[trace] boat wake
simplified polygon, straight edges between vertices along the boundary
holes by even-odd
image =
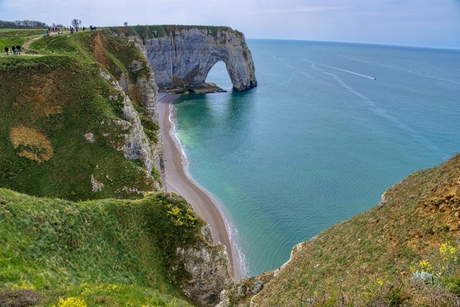
[[[415,130],[402,122],[396,118],[388,114],[384,109],[377,107],[375,102],[364,95],[355,90],[348,85],[340,78],[334,74],[317,67],[318,64],[312,64],[312,68],[332,77],[343,87],[349,92],[360,98],[369,108],[373,112],[386,120],[390,122],[408,134],[414,139],[428,149],[438,153],[444,159],[449,156],[439,148],[428,140]]]
[[[376,78],[371,76],[366,75],[351,71],[339,68],[332,66],[327,65],[318,63],[313,63],[311,64],[318,65],[330,68],[336,70],[348,73],[362,77],[367,78],[372,80],[376,80]]]

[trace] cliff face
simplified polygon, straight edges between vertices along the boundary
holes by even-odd
[[[247,45],[243,34],[228,28],[209,29],[205,27],[192,27],[176,27],[167,29],[164,37],[146,39],[145,44],[147,51],[147,57],[154,72],[156,82],[161,90],[176,89],[184,89],[204,86],[208,73],[217,62],[224,61],[234,89],[240,91],[246,90],[256,86],[257,82],[255,75],[255,69],[250,50]]]
[[[124,135],[125,141],[123,148],[126,158],[140,161],[144,169],[156,179],[156,190],[162,190],[164,179],[163,150],[161,139],[161,131],[150,124],[158,125],[158,116],[156,107],[158,88],[154,80],[154,75],[146,58],[146,51],[138,37],[130,37],[127,46],[121,47],[119,43],[100,32],[95,35],[91,44],[92,55],[96,61],[103,65],[107,73],[101,71],[101,75],[118,91],[123,99],[123,118],[126,122]],[[144,109],[147,114],[139,114],[134,107],[133,102]],[[110,59],[109,51],[112,57],[118,57],[123,60],[121,66]],[[150,136],[155,135],[152,139],[145,133],[150,129]]]
[[[108,74],[101,70],[101,76],[111,83],[115,90],[117,90],[123,99],[122,103],[123,119],[119,119],[114,122],[122,128],[124,140],[123,146],[117,149],[123,151],[127,159],[132,160],[137,160],[141,161],[143,167],[146,171],[148,175],[157,170],[160,174],[161,181],[159,180],[155,182],[156,190],[163,190],[164,173],[161,141],[156,144],[149,139],[144,130],[139,113],[136,110],[130,98],[122,88],[119,83]],[[153,89],[145,87],[140,90],[140,95],[147,95]],[[156,102],[156,95],[147,99],[146,103],[153,104]],[[130,192],[135,192],[141,194],[149,192],[132,188]],[[156,119],[156,111],[152,111],[152,117]],[[92,182],[93,190],[96,190],[94,182]],[[146,83],[145,80],[141,82]],[[117,99],[118,97],[113,97]]]
[[[131,73],[146,68],[148,69],[148,78],[138,78],[136,84],[131,84],[126,74],[122,74],[119,83],[101,71],[101,75],[117,90],[123,95],[123,110],[124,120],[119,120],[120,124],[126,127],[125,141],[122,149],[129,160],[141,160],[144,167],[149,174],[155,168],[161,172],[161,179],[164,183],[163,150],[161,141],[155,144],[145,135],[139,114],[135,109],[127,93],[131,92],[151,115],[154,121],[158,122],[157,105],[158,88],[153,74],[149,67],[145,67],[145,63],[134,61],[128,66]],[[176,253],[175,263],[171,269],[174,273],[181,267],[189,274],[189,278],[175,280],[185,295],[195,301],[200,306],[214,306],[219,300],[219,294],[223,289],[232,285],[234,281],[231,275],[231,265],[224,245],[220,244],[216,245],[212,244],[213,240],[211,237],[209,241],[197,242],[196,246],[184,248],[178,246]],[[135,42],[138,49],[145,55],[145,49],[139,42],[137,37],[129,37]],[[206,225],[203,230],[208,236],[212,236]],[[161,139],[160,129],[157,133]]]
[[[224,289],[234,284],[234,280],[231,276],[231,265],[224,245],[210,243],[213,241],[209,226],[203,226],[202,232],[206,239],[201,242],[197,242],[194,246],[184,247],[178,247],[176,250],[176,263],[171,270],[175,271],[182,267],[188,274],[188,278],[177,281],[177,283],[185,294],[196,302],[200,306],[214,306],[219,302],[220,298],[219,294]]]
[[[202,306],[216,305],[220,291],[233,283],[228,257],[224,246],[212,244],[208,230],[200,235],[199,230],[205,223],[196,216],[183,198],[162,192],[164,179],[161,135],[158,127],[157,102],[158,89],[141,40],[135,35],[120,38],[104,31],[80,33],[72,36],[55,35],[37,40],[34,50],[44,56],[0,58],[0,97],[0,114],[8,114],[0,128],[0,185],[38,196],[79,200],[75,203],[32,199],[24,195],[13,196],[31,211],[19,209],[28,220],[24,223],[3,210],[10,202],[5,195],[15,192],[0,190],[0,220],[8,215],[8,222],[31,226],[30,217],[44,227],[40,231],[18,228],[37,237],[28,241],[22,251],[45,249],[38,254],[45,255],[50,251],[62,261],[62,252],[71,255],[73,268],[77,267],[80,258],[85,264],[84,273],[96,272],[104,261],[110,266],[105,281],[117,286],[128,281],[134,285],[148,287],[149,291],[158,287],[160,293],[171,291],[176,296],[178,288],[193,301]],[[68,265],[52,261],[35,266],[37,274],[43,276],[41,269],[47,270],[47,265],[61,267],[48,270],[61,273],[47,277],[47,286],[54,277],[63,285],[60,275]],[[13,277],[9,280],[0,280],[0,302],[3,294],[2,288],[14,283],[21,284],[20,278]],[[99,199],[111,200],[89,203],[83,207],[85,217],[80,218],[80,200]],[[110,247],[116,247],[121,260],[113,258]],[[90,260],[97,260],[97,268],[87,270]],[[7,244],[16,256],[18,244]],[[105,246],[104,237],[107,233],[111,239],[109,247]],[[55,222],[45,222],[38,217],[53,217]],[[92,248],[83,248],[87,237]],[[95,207],[97,214],[85,215]],[[5,271],[16,271],[7,264]],[[84,251],[101,253],[97,257]],[[9,232],[0,230],[0,234],[10,236]],[[14,235],[24,236],[19,231],[13,230]],[[108,294],[108,301],[117,300]],[[129,264],[121,269],[127,258]],[[143,273],[130,274],[138,269]],[[122,282],[116,274],[123,274]],[[119,203],[113,198],[124,198]],[[95,225],[99,231],[90,230]],[[139,199],[132,202],[126,198]],[[161,299],[153,304],[162,304]],[[93,217],[100,220],[89,221]],[[185,302],[177,305],[187,306]]]

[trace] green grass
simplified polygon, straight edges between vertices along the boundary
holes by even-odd
[[[44,37],[30,45],[41,57],[21,56],[0,58],[0,114],[8,114],[0,123],[0,186],[32,195],[65,198],[71,200],[81,200],[112,197],[123,198],[137,198],[143,195],[128,191],[135,189],[145,192],[155,190],[160,177],[153,178],[135,161],[128,161],[118,149],[124,144],[123,129],[112,122],[122,117],[123,97],[117,93],[107,81],[100,77],[100,69],[107,69],[119,78],[124,71],[132,84],[136,84],[138,78],[146,74],[145,70],[129,73],[129,65],[133,59],[141,60],[142,56],[136,48],[125,39],[109,38],[101,31],[72,34],[67,34]],[[19,155],[23,149],[29,149],[26,144],[15,148],[10,135],[14,128],[23,126],[31,128],[44,134],[49,140],[53,149],[53,157],[41,163]],[[158,142],[157,132],[158,128],[152,121],[150,115],[139,105],[136,86],[130,86],[129,94],[142,118],[146,133],[151,141]],[[101,191],[92,192],[91,176],[105,185]],[[88,133],[93,133],[96,141],[92,144],[83,136]],[[36,153],[44,149],[35,148]]]
[[[5,46],[8,46],[11,53],[11,46],[21,45],[21,46],[31,38],[38,36],[43,35],[45,29],[30,29],[26,30],[16,29],[0,29],[0,51],[2,56],[6,56],[4,49]]]
[[[144,304],[163,306],[167,303],[176,302],[177,306],[186,305],[179,292],[170,281],[177,277],[171,276],[168,270],[173,260],[176,247],[190,245],[201,239],[200,230],[202,223],[195,216],[182,198],[160,194],[154,194],[141,200],[134,201],[109,199],[76,203],[60,200],[35,198],[4,189],[0,190],[0,288],[13,289],[19,287],[33,289],[44,294],[46,307],[56,303],[59,297],[81,297],[91,305],[110,306],[125,306],[129,303],[133,306]],[[183,218],[184,223],[178,223],[178,216]]]

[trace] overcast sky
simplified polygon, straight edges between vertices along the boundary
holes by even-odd
[[[27,19],[42,21],[49,24],[58,23],[69,25],[72,19],[82,20],[83,25],[111,26],[120,25],[127,21],[129,25],[162,24],[225,25],[243,32],[247,38],[266,38],[356,42],[453,48],[460,49],[460,0],[121,0],[49,0],[45,1],[35,0],[0,0],[0,20],[14,21]]]

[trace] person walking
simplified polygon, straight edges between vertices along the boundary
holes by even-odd
[[[10,48],[6,47],[4,49],[8,57],[9,53],[9,49]]]
[[[13,54],[16,54],[15,50],[15,46],[12,46],[12,50]]]

